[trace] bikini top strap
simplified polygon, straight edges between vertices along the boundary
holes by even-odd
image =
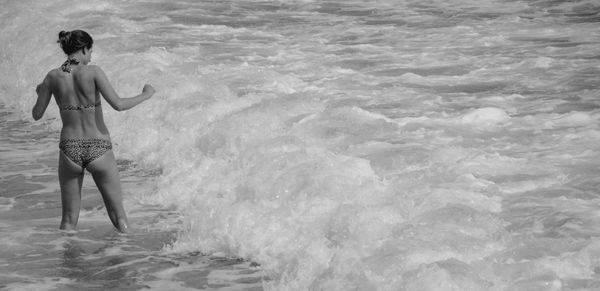
[[[61,111],[68,110],[79,110],[88,109],[92,109],[101,105],[101,104],[102,103],[98,102],[94,104],[82,105],[71,105],[59,106],[59,107]]]

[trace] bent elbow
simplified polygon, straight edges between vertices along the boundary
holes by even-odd
[[[123,106],[122,108],[121,104],[115,103],[117,104],[113,103],[110,103],[111,107],[116,111],[123,111]]]
[[[115,102],[112,104],[111,105],[113,109],[120,112],[125,110],[126,109],[122,101],[118,100],[120,101]]]

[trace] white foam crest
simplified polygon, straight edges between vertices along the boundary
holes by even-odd
[[[173,247],[173,251],[199,249],[205,252],[221,252],[250,258],[259,262],[270,272],[282,268],[300,284],[304,284],[328,268],[329,261],[338,251],[330,244],[342,246],[354,240],[364,240],[358,233],[369,233],[364,243],[372,243],[373,238],[387,236],[386,228],[366,227],[379,225],[378,221],[393,224],[403,220],[402,216],[376,206],[386,202],[384,191],[385,183],[377,178],[367,161],[335,154],[308,145],[296,137],[283,135],[291,125],[307,126],[293,122],[307,113],[301,98],[283,99],[264,102],[215,122],[200,137],[194,152],[199,158],[189,159],[164,175],[159,198],[178,206],[185,216],[186,230]],[[352,108],[340,111],[369,120],[380,120],[380,118]],[[347,217],[352,213],[358,213],[362,218],[350,225],[337,217]]]
[[[565,113],[548,113],[544,112],[526,116],[513,118],[511,122],[519,128],[533,128],[539,131],[542,130],[550,130],[571,129],[580,132],[588,132],[593,139],[596,135],[595,133],[600,116],[598,113],[590,112],[572,111]],[[565,138],[570,135],[565,134]]]
[[[325,110],[321,113],[306,115],[310,111],[298,110],[302,103],[283,98],[260,103],[246,110],[237,112],[213,123],[200,139],[198,157],[181,164],[165,175],[161,185],[160,200],[177,205],[184,214],[186,230],[172,247],[172,251],[199,250],[209,253],[219,252],[247,257],[260,263],[267,272],[278,278],[271,288],[291,288],[316,284],[323,286],[367,286],[371,284],[396,285],[367,278],[377,265],[369,263],[368,256],[381,257],[389,251],[376,248],[383,241],[398,242],[406,239],[406,233],[394,234],[394,228],[399,228],[410,217],[420,217],[430,211],[433,218],[440,216],[438,210],[460,202],[485,211],[497,212],[500,208],[499,200],[482,194],[492,183],[472,177],[465,180],[473,189],[471,193],[457,190],[436,190],[425,200],[416,198],[422,206],[411,214],[411,201],[395,201],[396,191],[372,169],[368,161],[334,153],[313,145],[321,143],[328,146],[359,144],[373,134],[373,124],[383,124],[384,133],[397,130],[396,124],[383,116],[360,109],[343,107]],[[390,262],[392,268],[397,268],[397,272],[386,277],[401,276],[402,272],[416,268],[422,263],[457,257],[469,262],[498,250],[499,246],[493,244],[503,224],[484,214],[473,214],[482,217],[482,225],[474,225],[468,235],[458,233],[458,229],[465,226],[460,218],[444,235],[436,237],[441,241],[450,237],[458,242],[473,241],[474,236],[486,246],[478,253],[471,248],[458,248],[444,255],[435,250],[423,249],[423,254],[411,258],[413,262],[399,259]],[[281,103],[295,114],[281,115]],[[329,130],[336,130],[343,136],[351,137],[342,141]],[[445,213],[450,216],[457,211],[450,207]],[[265,112],[270,112],[268,122],[263,122]],[[322,273],[332,273],[331,277],[319,278]],[[447,196],[447,203],[434,203]],[[492,222],[499,228],[489,229]],[[332,138],[336,143],[322,142]],[[289,120],[302,120],[290,124]],[[340,277],[348,281],[341,284]],[[313,140],[307,143],[309,135]],[[459,193],[458,200],[453,194]],[[341,267],[349,264],[353,267]],[[290,125],[294,130],[288,131]]]
[[[458,122],[462,124],[479,127],[487,127],[496,126],[505,122],[509,120],[510,116],[506,112],[504,109],[492,107],[487,107],[483,108],[478,108],[471,111],[465,114],[458,119]]]
[[[564,115],[559,116],[549,121],[546,125],[552,127],[578,127],[592,125],[597,125],[599,116],[592,116],[591,114],[584,112],[571,112]]]
[[[15,203],[15,199],[13,198],[0,197],[0,211],[5,211],[9,210],[13,207]]]
[[[513,124],[513,119],[508,113],[506,109],[495,107],[484,107],[480,108],[472,109],[465,113],[457,116],[451,116],[445,112],[439,115],[411,117],[405,117],[393,119],[399,126],[405,128],[411,128],[415,126],[421,126],[445,128],[451,128],[454,130],[468,130],[468,132],[490,132],[500,130],[506,126]],[[489,100],[498,103],[504,103],[499,101],[506,99],[500,97]]]

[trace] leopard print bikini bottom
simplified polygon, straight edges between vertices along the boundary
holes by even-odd
[[[60,141],[59,145],[59,149],[71,160],[83,168],[86,168],[89,163],[104,155],[107,151],[112,149],[112,145],[109,140],[99,139],[65,139]]]

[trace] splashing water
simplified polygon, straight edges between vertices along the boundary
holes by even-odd
[[[599,206],[600,160],[598,155],[600,106],[600,7],[596,1],[398,1],[105,1],[94,4],[60,0],[46,3],[6,1],[0,19],[3,78],[0,82],[0,100],[14,111],[27,115],[34,101],[32,89],[48,70],[61,64],[63,57],[54,40],[59,30],[82,28],[96,38],[92,61],[103,68],[122,96],[135,95],[147,80],[159,90],[155,98],[126,113],[106,112],[117,154],[147,169],[160,169],[154,192],[139,196],[147,202],[177,209],[184,224],[176,242],[164,251],[177,253],[198,252],[242,257],[259,263],[269,279],[263,287],[273,290],[566,290],[599,288],[600,284],[600,215]],[[58,112],[52,105],[44,122],[50,129],[59,130]]]

